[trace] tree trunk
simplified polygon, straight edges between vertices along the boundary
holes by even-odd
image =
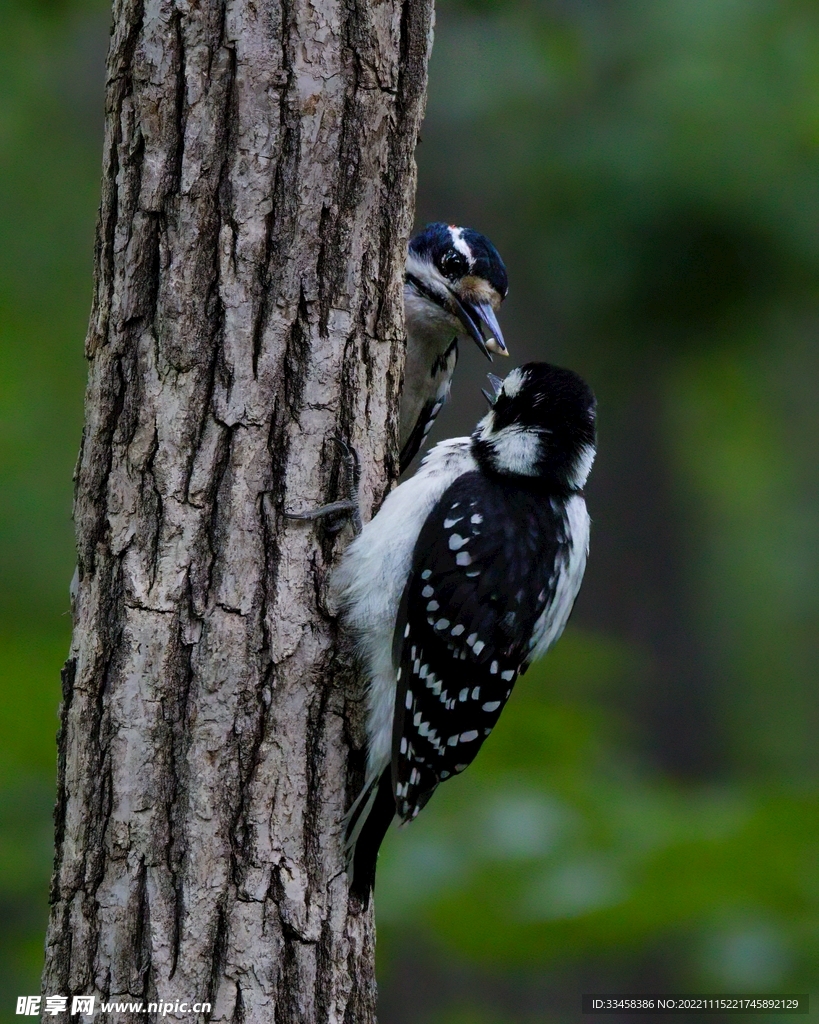
[[[90,372],[75,504],[78,550],[72,650],[64,670],[54,877],[43,992],[64,995],[114,999],[211,1002],[210,1020],[367,1023],[375,1018],[373,913],[349,900],[340,839],[362,707],[337,650],[326,580],[344,543],[282,514],[325,502],[339,474],[334,434],[350,439],[361,453],[363,514],[380,500],[396,472],[397,398],[403,363],[403,265],[415,187],[414,149],[424,102],[433,0],[115,0],[107,89],[103,190],[96,249],[95,293],[87,344]],[[146,1021],[157,1015],[111,1012],[101,1019]]]

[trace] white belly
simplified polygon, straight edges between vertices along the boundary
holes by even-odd
[[[416,474],[397,488],[388,496],[375,518],[365,525],[360,535],[351,543],[334,575],[333,582],[345,624],[357,638],[359,654],[369,678],[368,779],[381,772],[390,761],[392,729],[396,684],[392,655],[393,634],[402,593],[411,567],[414,548],[423,523],[442,494],[458,476],[478,468],[470,452],[470,438],[456,438],[439,443],[429,454]]]

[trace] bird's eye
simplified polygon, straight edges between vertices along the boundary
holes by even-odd
[[[463,276],[467,270],[467,265],[465,257],[455,249],[451,248],[445,252],[440,262],[440,268],[443,274],[449,279],[454,280]]]

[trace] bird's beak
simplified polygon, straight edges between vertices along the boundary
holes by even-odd
[[[492,392],[491,394],[484,389],[481,390],[491,407],[494,405],[503,386],[503,380],[495,375],[491,373],[487,375],[492,388]]]
[[[472,338],[483,353],[492,362],[492,357],[483,336],[476,312],[471,304],[461,301],[454,293],[450,292],[455,314],[465,329],[467,334]]]
[[[472,303],[462,300],[451,291],[455,314],[463,325],[467,333],[475,342],[484,355],[492,361],[492,352],[497,354],[508,355],[500,327],[492,307],[489,303]],[[487,336],[485,340],[484,329]]]
[[[478,317],[490,336],[486,339],[486,346],[490,352],[507,357],[509,354],[504,341],[500,326],[493,308],[489,303],[477,303],[473,308]]]

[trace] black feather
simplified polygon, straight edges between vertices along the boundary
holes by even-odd
[[[366,905],[374,888],[377,859],[380,846],[389,827],[396,814],[390,769],[385,769],[378,781],[374,803],[365,820],[355,843],[352,865],[352,879],[350,885],[350,892]]]
[[[441,402],[434,397],[426,401],[409,437],[401,451],[399,459],[400,472],[403,473],[409,466],[415,456],[421,448],[441,406]]]

